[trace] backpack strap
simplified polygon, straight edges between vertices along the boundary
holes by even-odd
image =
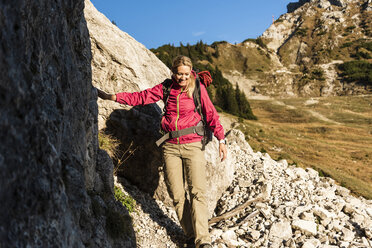
[[[163,103],[164,101],[163,115],[165,115],[167,103],[169,98],[170,92],[171,91],[172,79],[165,79],[167,80],[163,81],[162,86],[163,84],[162,90],[163,88]]]
[[[195,107],[194,111],[200,113],[198,114],[202,117],[202,121],[204,122],[203,118],[204,118],[202,113],[201,106],[201,95],[200,84],[200,80],[198,76],[196,76],[195,83],[195,88],[193,94],[193,98]]]
[[[195,82],[195,88],[193,94],[194,103],[195,107],[195,112],[197,111],[201,117],[201,122],[203,123],[204,129],[203,137],[202,142],[202,150],[205,150],[205,147],[209,140],[206,119],[203,113],[202,114],[201,98],[200,79],[198,75],[199,74],[197,74]]]

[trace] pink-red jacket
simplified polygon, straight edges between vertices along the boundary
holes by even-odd
[[[166,132],[175,131],[194,126],[198,124],[201,120],[201,117],[195,109],[194,100],[188,97],[181,87],[177,83],[173,81],[170,92],[166,109],[166,114],[162,117],[161,124],[162,129]],[[116,94],[116,101],[122,104],[131,105],[129,106],[144,105],[154,103],[163,98],[163,84],[159,84],[151,88],[138,92],[130,93],[124,92]],[[201,82],[200,86],[201,94],[201,104],[202,110],[206,117],[206,122],[218,140],[224,139],[224,129],[220,123],[218,114],[209,97],[205,87]],[[201,141],[202,137],[195,133],[175,138],[166,141],[175,144],[182,144]]]

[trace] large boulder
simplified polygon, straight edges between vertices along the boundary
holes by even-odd
[[[97,96],[91,81],[91,53],[88,30],[83,14],[84,0],[68,1],[49,1],[45,0],[35,1],[17,0],[15,1],[1,1],[0,6],[0,79],[0,203],[0,233],[1,247],[112,247],[135,246],[135,239],[130,217],[125,209],[114,202],[112,176],[113,166],[106,153],[98,149],[97,134],[97,118],[98,110],[96,102]]]

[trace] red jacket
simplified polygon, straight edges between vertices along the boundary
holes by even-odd
[[[162,129],[166,132],[179,130],[197,125],[201,120],[201,116],[196,112],[193,98],[189,98],[183,90],[177,83],[173,81],[166,108],[166,114],[162,117],[161,124]],[[138,92],[130,93],[124,92],[116,94],[116,102],[132,106],[151,104],[163,99],[163,84],[159,84],[151,88]],[[220,123],[218,114],[209,97],[205,87],[201,82],[200,86],[201,94],[201,104],[202,110],[206,117],[206,122],[218,140],[224,139],[224,129]],[[201,141],[202,137],[195,133],[182,136],[181,137],[167,140],[167,142],[175,144],[182,144]]]

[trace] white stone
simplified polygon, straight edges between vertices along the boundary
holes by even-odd
[[[331,223],[332,219],[330,218],[324,218],[326,219],[322,219],[321,222],[322,226],[326,227],[327,226]]]
[[[302,248],[315,248],[318,246],[316,246],[311,242],[307,241],[306,240],[302,246]]]
[[[360,214],[354,214],[352,218],[352,220],[360,225],[364,223],[365,221],[365,216],[364,216]]]
[[[337,186],[336,192],[338,195],[346,197],[347,196],[350,194],[350,190],[346,188],[341,186]]]
[[[372,218],[372,208],[370,207],[365,209],[367,214]]]
[[[352,204],[348,203],[346,203],[343,209],[343,212],[347,214],[351,214],[355,212],[355,210]]]
[[[333,227],[331,229],[337,232],[341,232],[341,231],[343,227],[340,223],[340,221],[338,220],[334,220],[329,224]]]
[[[308,211],[312,209],[312,206],[311,205],[307,205],[305,206],[301,206],[297,207],[293,213],[293,216],[295,217],[299,216],[302,213]]]
[[[237,240],[237,237],[234,231],[232,230],[228,230],[224,232],[221,236],[222,238],[225,242],[230,241]]]
[[[307,180],[309,178],[309,174],[302,168],[301,167],[297,167],[293,169],[293,171],[296,177],[303,180]]]
[[[314,216],[315,215],[321,218],[322,219],[334,218],[337,216],[333,213],[332,213],[325,209],[317,206],[313,209]]]
[[[259,210],[262,215],[267,219],[270,219],[271,215],[271,213],[270,209],[264,208],[260,208]]]
[[[372,240],[372,226],[369,226],[365,228],[365,233],[367,238],[371,240]]]
[[[269,198],[271,195],[272,189],[273,187],[271,183],[269,182],[268,182],[263,186],[262,191],[262,195],[263,199],[269,199]]]
[[[319,177],[319,173],[315,170],[311,168],[307,168],[306,170],[308,174],[311,179],[318,179]]]
[[[306,212],[302,212],[304,213],[301,213],[299,217],[301,218],[299,219],[310,221],[314,221],[314,215],[312,213]]]
[[[315,247],[319,247],[321,244],[321,242],[317,239],[314,238],[312,239],[305,240],[305,243],[303,244],[307,243],[313,245]]]
[[[343,241],[341,242],[340,243],[340,248],[349,248],[350,244],[350,242],[347,242]]]
[[[286,240],[292,237],[292,232],[291,225],[289,221],[281,221],[279,222],[273,223],[270,229],[269,238],[270,240],[274,240],[276,238],[280,238],[284,240]]]
[[[287,160],[283,159],[277,162],[281,164],[283,168],[287,168],[288,167],[288,163]]]
[[[314,237],[317,233],[317,225],[315,222],[303,220],[294,220],[292,223],[292,227],[295,229],[299,230],[303,233],[309,235],[313,235]]]
[[[259,231],[255,230],[253,230],[249,233],[253,240],[256,241],[260,238],[260,234],[261,235]]]
[[[362,241],[363,243],[366,247],[370,246],[369,241],[364,237],[362,237]]]
[[[354,232],[346,228],[342,228],[343,238],[341,238],[345,241],[353,241],[355,237],[355,236]]]
[[[269,245],[269,247],[274,248],[280,248],[282,244],[282,239],[275,237],[277,238],[274,238]]]
[[[223,231],[221,229],[215,228],[209,233],[213,236],[218,237],[220,237],[223,233]]]
[[[290,178],[295,178],[295,173],[294,175],[293,169],[289,168],[288,167],[285,171],[285,172],[289,177]]]

